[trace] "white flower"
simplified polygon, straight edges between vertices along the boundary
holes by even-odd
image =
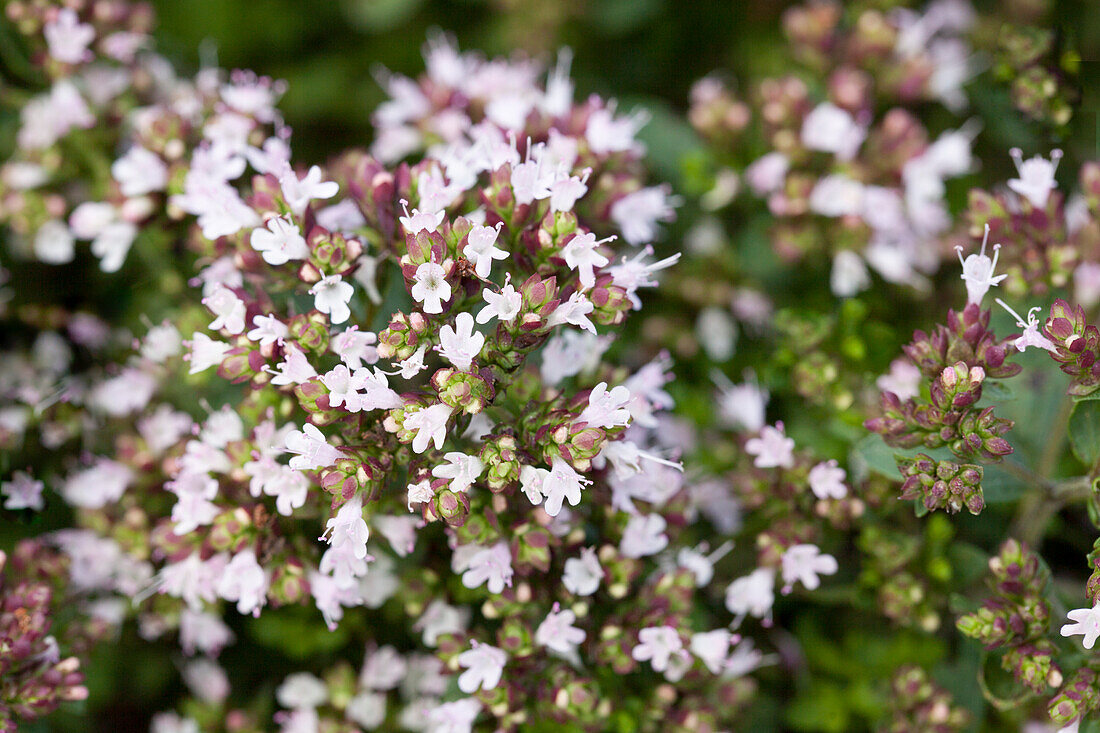
[[[775,467],[790,468],[794,465],[793,451],[795,444],[793,440],[785,435],[783,423],[778,421],[775,426],[764,426],[761,430],[759,436],[746,441],[745,448],[746,452],[754,456],[754,465],[758,468],[771,468]]]
[[[491,275],[492,260],[503,260],[509,257],[508,252],[495,246],[502,223],[498,223],[495,228],[475,225],[467,236],[467,243],[463,251],[464,256],[475,266],[475,271],[479,278],[486,279]]]
[[[436,647],[439,635],[460,633],[464,631],[468,622],[469,610],[465,608],[461,609],[450,605],[441,600],[437,599],[431,602],[412,628],[417,631],[421,631],[424,644],[430,647]]]
[[[368,652],[359,676],[359,685],[361,689],[376,690],[391,690],[397,687],[404,679],[408,672],[408,665],[404,657],[392,646],[385,645],[372,652]]]
[[[65,223],[58,220],[49,220],[41,225],[35,235],[33,246],[34,253],[38,260],[50,264],[64,264],[72,261],[75,255],[75,243],[74,238]]]
[[[459,654],[457,660],[460,667],[466,669],[458,678],[458,688],[469,695],[480,689],[487,691],[495,689],[501,679],[504,667],[507,661],[507,654],[502,650],[487,644],[475,643],[474,647]]]
[[[822,554],[816,545],[808,544],[799,544],[791,547],[784,553],[781,559],[784,585],[783,592],[790,592],[795,582],[801,582],[807,590],[814,590],[821,584],[818,575],[828,575],[835,574],[838,569],[838,563],[832,555]]]
[[[322,539],[327,539],[333,549],[339,549],[346,546],[350,549],[356,559],[362,560],[368,557],[367,550],[367,544],[369,537],[369,529],[362,515],[362,500],[360,496],[356,495],[344,503],[333,517],[326,522],[326,529]]]
[[[580,327],[594,334],[596,333],[595,327],[587,316],[594,311],[594,306],[583,293],[575,292],[569,300],[558,305],[547,320],[547,327],[552,327],[566,323]]]
[[[683,642],[675,628],[668,626],[642,628],[638,633],[639,644],[632,649],[632,657],[638,661],[649,661],[654,671],[663,672],[668,668],[673,656],[680,656],[683,651]]]
[[[598,588],[603,577],[603,570],[596,555],[595,548],[587,547],[581,550],[580,558],[570,558],[565,561],[562,581],[567,590],[578,596],[585,596],[593,594]]]
[[[438,314],[443,312],[442,303],[451,299],[451,287],[446,278],[446,273],[442,265],[432,262],[424,262],[417,267],[414,277],[414,283],[411,289],[411,294],[414,300],[424,304],[424,312],[430,314]]]
[[[329,697],[327,685],[321,680],[309,673],[302,672],[289,675],[276,690],[276,699],[281,706],[292,709],[315,708],[325,703]]]
[[[96,36],[93,26],[79,22],[76,12],[69,8],[62,8],[53,20],[45,24],[43,31],[50,56],[57,61],[68,64],[78,64],[89,60],[93,57],[88,48]]]
[[[890,363],[890,372],[876,379],[876,386],[884,392],[892,392],[903,402],[918,395],[922,376],[920,369],[905,358],[899,358]]]
[[[714,376],[718,386],[718,415],[721,422],[730,427],[748,432],[758,432],[764,427],[766,419],[765,411],[769,393],[752,380],[735,385],[720,373],[716,372]]]
[[[506,586],[511,587],[514,572],[511,563],[511,553],[506,542],[501,541],[488,548],[483,548],[474,553],[469,559],[467,568],[462,576],[462,582],[465,587],[473,589],[485,584],[490,593],[497,594],[501,593]]]
[[[572,270],[577,270],[580,283],[586,288],[591,288],[595,282],[594,268],[606,266],[609,262],[608,258],[599,253],[597,248],[616,239],[614,235],[598,241],[592,232],[584,232],[572,236],[561,250],[560,255]]]
[[[1083,635],[1082,645],[1087,649],[1092,649],[1097,639],[1100,635],[1100,602],[1091,608],[1085,608],[1070,610],[1067,615],[1072,624],[1066,624],[1061,627],[1060,633],[1064,638],[1073,635]]]
[[[804,118],[800,136],[804,146],[810,149],[835,154],[839,160],[852,160],[866,136],[866,128],[858,124],[851,114],[829,102],[822,102]]]
[[[105,202],[84,202],[75,208],[68,219],[72,234],[77,238],[89,240],[95,238],[110,224],[116,220],[117,214],[114,206]]]
[[[292,469],[303,471],[314,470],[332,465],[342,454],[338,449],[329,445],[325,437],[316,426],[306,423],[301,431],[294,430],[288,434],[285,441],[285,445],[287,452],[295,454],[289,464]]]
[[[432,475],[438,478],[445,478],[450,479],[449,490],[454,491],[466,491],[480,476],[484,470],[484,464],[479,457],[459,452],[449,452],[444,455],[447,465],[435,466],[432,470]]]
[[[1014,341],[1014,345],[1018,351],[1023,352],[1029,346],[1041,348],[1054,352],[1056,348],[1052,342],[1039,332],[1040,323],[1034,314],[1042,309],[1036,306],[1028,310],[1028,316],[1026,321],[998,297],[995,301],[1016,318],[1017,325],[1025,331]]]
[[[689,647],[691,652],[714,674],[720,674],[724,669],[732,638],[731,632],[726,629],[716,629],[709,632],[700,632],[692,635]]]
[[[1042,209],[1046,207],[1050,193],[1058,186],[1054,176],[1063,153],[1059,148],[1051,151],[1049,161],[1038,155],[1024,161],[1020,148],[1011,148],[1010,153],[1018,172],[1019,178],[1011,179],[1006,183],[1010,189],[1028,200],[1034,207]]]
[[[111,165],[111,176],[118,182],[121,193],[128,197],[135,197],[165,189],[168,181],[168,168],[159,156],[140,146],[133,146],[120,158]]]
[[[852,250],[840,250],[834,257],[832,270],[830,276],[830,287],[834,295],[838,297],[851,297],[868,288],[871,283],[869,274],[862,258]]]
[[[470,733],[474,722],[481,710],[481,704],[476,698],[467,698],[455,701],[443,703],[427,711],[427,727],[424,733]],[[418,721],[424,719],[419,717],[412,718]]]
[[[818,180],[811,192],[808,203],[810,210],[823,216],[830,217],[839,217],[849,215],[859,215],[863,208],[864,185],[842,174],[831,174],[822,177]]]
[[[430,443],[434,442],[436,449],[441,450],[446,437],[448,420],[455,409],[441,402],[427,407],[422,407],[417,411],[410,414],[406,413],[404,424],[405,430],[416,431],[416,435],[413,440],[412,447],[415,453],[423,453]]]
[[[968,295],[968,303],[980,304],[990,287],[998,285],[1008,274],[993,276],[999,255],[1000,244],[994,244],[994,255],[992,260],[984,254],[989,235],[990,229],[987,223],[980,252],[981,253],[968,255],[963,261],[961,245],[955,247],[964,271],[960,277],[965,281]]]
[[[42,497],[44,486],[43,482],[35,479],[27,473],[22,471],[15,471],[11,479],[0,483],[0,492],[6,499],[3,506],[8,510],[31,509],[37,511],[41,510],[44,505]]]
[[[284,361],[278,364],[275,370],[265,369],[273,374],[271,384],[278,386],[285,386],[291,384],[301,384],[313,378],[318,376],[312,365],[302,351],[292,344],[287,344],[284,349]]]
[[[843,483],[846,476],[846,471],[838,466],[836,459],[819,463],[812,468],[809,473],[809,481],[812,492],[820,499],[843,499],[847,494],[847,486]]]
[[[590,427],[606,429],[628,425],[631,417],[629,410],[625,406],[631,401],[631,395],[629,389],[621,384],[608,391],[606,382],[600,382],[590,392],[588,404],[578,417],[576,423],[586,423]]]
[[[385,721],[386,713],[386,697],[383,693],[365,692],[360,692],[348,702],[346,709],[346,718],[368,730],[373,730],[377,728]]]
[[[279,180],[284,198],[294,214],[300,216],[305,210],[310,201],[314,199],[330,199],[339,192],[339,184],[331,181],[323,182],[321,169],[315,165],[310,168],[305,177],[300,180],[292,170],[287,170]]]
[[[407,234],[414,236],[421,231],[434,232],[441,224],[445,216],[445,211],[441,210],[434,212],[428,211],[422,212],[414,208],[410,214],[407,207],[408,201],[403,198],[400,202],[405,210],[405,216],[398,218]]]
[[[125,221],[109,223],[93,240],[90,247],[91,253],[100,259],[100,269],[105,272],[117,272],[121,267],[138,233],[138,228],[132,223]]]
[[[571,610],[559,610],[559,606],[556,602],[551,611],[536,629],[535,638],[536,643],[560,654],[570,654],[574,652],[579,644],[583,643],[586,637],[586,632],[572,625],[576,620],[576,614]]]
[[[306,259],[311,251],[296,224],[285,216],[270,217],[263,227],[254,229],[250,237],[250,243],[253,249],[260,253],[265,262],[272,265],[282,265],[289,261]]]
[[[678,201],[670,196],[666,186],[655,186],[641,189],[622,197],[611,206],[610,216],[621,231],[626,242],[635,245],[651,242],[658,236],[657,222],[670,222],[676,217],[673,208]]]
[[[246,310],[244,302],[235,294],[227,288],[219,285],[211,294],[202,299],[202,303],[215,315],[215,319],[207,327],[214,331],[223,329],[232,334],[238,334],[244,331]]]
[[[632,516],[625,527],[619,548],[622,555],[629,558],[638,558],[659,553],[668,545],[668,537],[664,534],[667,524],[662,514],[653,514]]]
[[[569,463],[559,456],[555,456],[551,469],[548,474],[542,477],[541,492],[545,497],[544,509],[549,516],[553,517],[559,514],[564,500],[568,500],[570,506],[576,506],[580,501],[582,489],[592,482],[577,473]]]
[[[249,340],[256,341],[262,346],[269,346],[275,344],[282,344],[289,332],[287,325],[272,315],[255,315],[253,319],[253,329],[247,332],[246,336]]]
[[[413,512],[413,505],[427,503],[431,502],[434,498],[435,494],[432,488],[429,480],[425,479],[416,483],[411,483],[407,485],[407,505],[410,512]]]
[[[124,464],[105,458],[99,457],[91,467],[75,472],[66,478],[59,490],[62,495],[70,505],[88,509],[99,509],[120,499],[133,478],[133,471]]]
[[[485,335],[474,331],[474,318],[467,312],[462,312],[457,316],[454,328],[449,324],[443,326],[439,331],[440,343],[439,351],[453,366],[462,371],[469,370],[473,359],[478,356],[485,342]]]
[[[757,618],[763,618],[768,615],[774,603],[775,598],[774,593],[775,571],[769,567],[758,568],[748,575],[733,581],[727,589],[725,597],[725,604],[728,610],[736,616],[735,625],[746,615],[751,615]]]
[[[789,159],[781,152],[776,151],[767,154],[758,159],[748,166],[744,174],[745,179],[756,195],[762,197],[779,189],[783,184],[790,165]]]
[[[258,563],[254,552],[249,549],[237,553],[226,566],[218,582],[217,589],[219,596],[229,601],[236,601],[238,612],[242,614],[253,614],[258,616],[260,607],[265,604],[268,581],[263,569]]]
[[[338,324],[347,321],[350,316],[350,310],[347,304],[354,293],[354,287],[349,283],[343,282],[341,275],[335,274],[325,277],[314,285],[308,292],[315,297],[314,304],[316,309],[323,313],[329,314],[331,323]]]
[[[487,323],[494,317],[504,322],[509,323],[517,316],[522,304],[522,296],[507,280],[498,294],[488,288],[483,289],[482,294],[487,306],[480,311],[476,318],[476,323],[483,324]]]
[[[681,252],[655,262],[646,262],[645,259],[653,254],[652,246],[647,246],[633,258],[622,257],[620,264],[611,266],[608,270],[612,277],[614,284],[625,289],[635,311],[641,308],[641,302],[636,293],[640,287],[654,287],[659,283],[651,276],[655,273],[674,265],[681,258]]]
[[[369,331],[360,331],[357,325],[353,325],[332,337],[330,348],[350,369],[358,369],[365,363],[369,365],[378,361],[376,334]]]

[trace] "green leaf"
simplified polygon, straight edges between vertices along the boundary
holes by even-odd
[[[860,461],[864,467],[874,471],[894,480],[899,480],[900,476],[896,461],[894,449],[886,445],[879,435],[869,433],[854,446],[852,453],[852,459],[858,466]],[[857,468],[856,473],[860,473]]]
[[[1069,422],[1070,441],[1074,453],[1085,466],[1093,466],[1100,457],[1100,403],[1094,400],[1079,401],[1074,407]]]

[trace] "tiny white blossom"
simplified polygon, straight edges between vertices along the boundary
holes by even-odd
[[[322,313],[329,314],[331,323],[338,324],[347,321],[350,316],[350,311],[348,304],[354,292],[354,287],[349,283],[343,282],[341,274],[334,274],[323,278],[308,291],[315,299],[314,304],[316,309]]]
[[[576,620],[576,615],[571,609],[560,610],[559,604],[555,603],[551,611],[539,625],[536,630],[535,637],[536,643],[560,654],[570,654],[574,652],[579,644],[583,643],[586,637],[586,632],[573,625]]]
[[[576,506],[580,502],[582,488],[592,483],[574,470],[569,463],[559,456],[555,456],[553,462],[551,470],[542,478],[541,489],[542,494],[546,497],[544,509],[549,516],[553,517],[559,515],[564,500],[568,500],[570,506]]]
[[[1050,194],[1058,186],[1054,176],[1063,153],[1059,148],[1051,151],[1049,160],[1037,155],[1024,161],[1020,148],[1011,148],[1010,154],[1017,169],[1019,178],[1010,179],[1007,184],[1010,189],[1028,200],[1034,207],[1042,209],[1046,207]]]
[[[289,464],[291,468],[302,471],[314,470],[332,465],[342,454],[338,449],[328,444],[325,437],[316,426],[306,423],[301,431],[292,431],[286,436],[285,445],[287,452],[295,454]]]
[[[407,234],[415,235],[421,231],[434,232],[441,224],[445,216],[445,211],[441,210],[434,212],[428,211],[422,212],[414,208],[410,214],[407,206],[409,202],[403,198],[400,202],[404,208],[405,216],[398,218]]]
[[[586,423],[591,427],[606,429],[628,425],[631,417],[630,412],[626,407],[632,398],[629,389],[621,384],[608,391],[606,382],[601,382],[592,389],[589,396],[588,404],[577,418],[578,423]]]
[[[765,618],[770,612],[774,602],[775,571],[769,567],[758,568],[748,575],[733,581],[727,589],[725,597],[725,604],[728,610],[736,616],[735,625],[746,615],[751,615],[757,618]]]
[[[453,366],[462,371],[470,370],[472,360],[478,356],[485,342],[485,336],[478,332],[474,331],[474,317],[467,312],[462,312],[456,317],[455,328],[448,324],[441,328],[439,334],[440,342],[439,351]]]
[[[44,504],[42,497],[44,486],[43,482],[35,479],[25,471],[15,471],[10,480],[0,483],[0,492],[6,499],[3,506],[8,510],[31,509],[35,511],[41,510]]]
[[[410,512],[414,511],[413,504],[422,504],[431,502],[434,498],[435,494],[432,488],[429,480],[425,479],[416,483],[411,483],[407,485],[407,505]]]
[[[518,314],[522,304],[522,295],[507,281],[498,293],[488,288],[483,289],[482,294],[487,306],[480,311],[476,318],[476,322],[480,324],[488,323],[494,317],[505,323],[510,323]]]
[[[558,305],[547,320],[547,326],[552,327],[567,323],[584,329],[594,334],[596,333],[595,325],[587,317],[594,311],[594,306],[583,293],[575,292],[568,301],[563,302]]]
[[[49,55],[57,61],[68,64],[76,64],[91,60],[92,54],[87,50],[95,37],[94,27],[89,24],[80,23],[76,12],[70,8],[62,8],[53,20],[47,22],[43,28],[43,33],[47,43]]]
[[[784,586],[783,593],[790,592],[795,582],[800,582],[809,590],[815,590],[820,584],[819,575],[828,575],[835,574],[838,569],[838,563],[833,556],[821,553],[817,545],[807,544],[801,544],[790,547],[781,557]]]
[[[632,649],[632,657],[638,661],[649,661],[654,671],[663,672],[668,668],[673,656],[679,656],[683,651],[683,643],[678,631],[675,628],[668,626],[642,628],[638,633],[639,644]]]
[[[234,293],[223,286],[218,286],[212,293],[202,299],[202,303],[215,315],[215,319],[207,327],[215,331],[223,329],[232,334],[239,334],[244,331],[246,310],[244,302]]]
[[[272,265],[282,265],[289,261],[306,259],[309,255],[309,248],[296,224],[285,216],[270,217],[263,227],[254,229],[249,240],[253,249],[260,253],[265,262]]]
[[[768,391],[763,389],[752,379],[742,384],[735,385],[721,373],[715,371],[714,378],[718,387],[718,415],[722,423],[730,427],[748,432],[759,432],[766,423],[766,406],[769,396]]]
[[[876,385],[880,390],[892,392],[903,402],[918,395],[922,376],[920,369],[905,358],[899,358],[890,363],[890,372],[876,379]]]
[[[250,549],[238,553],[230,560],[218,582],[217,593],[226,600],[236,602],[239,613],[257,615],[266,601],[266,594],[268,586],[268,580],[264,571],[257,561],[255,553]]]
[[[168,182],[168,168],[159,156],[140,146],[132,146],[126,154],[114,162],[111,167],[111,175],[119,184],[120,191],[124,196],[133,197],[164,190]]]
[[[998,285],[1008,274],[993,276],[999,255],[1000,244],[994,244],[994,255],[992,259],[986,256],[985,251],[990,229],[987,223],[980,252],[976,254],[972,254],[963,259],[961,246],[955,246],[964,271],[960,277],[965,281],[968,295],[968,303],[980,304],[990,287]]]
[[[436,449],[441,450],[446,436],[447,422],[455,409],[441,402],[427,407],[422,407],[414,413],[406,413],[404,421],[405,430],[413,430],[417,433],[412,442],[412,448],[415,453],[423,453],[430,443],[434,442]]]
[[[608,258],[599,253],[598,247],[617,239],[614,235],[598,241],[592,232],[583,232],[572,236],[561,250],[560,254],[570,269],[578,271],[578,277],[582,287],[591,288],[595,283],[594,268],[603,267],[609,263]]]
[[[281,706],[292,709],[315,708],[325,703],[329,696],[327,687],[323,681],[308,673],[302,672],[289,675],[276,690],[276,699]]]
[[[469,559],[468,567],[462,575],[462,582],[465,587],[473,589],[485,584],[490,593],[497,594],[501,593],[505,586],[511,587],[514,572],[511,563],[511,554],[507,542],[501,541],[489,547],[477,550]]]
[[[794,440],[785,435],[783,423],[778,421],[774,426],[764,426],[760,431],[759,436],[746,441],[745,448],[746,452],[754,456],[754,465],[758,468],[771,468],[775,467],[790,468],[794,465],[793,449],[795,445]]]
[[[866,128],[857,123],[850,113],[829,102],[822,102],[805,117],[801,130],[801,142],[809,149],[831,153],[841,160],[852,160],[866,136]]]
[[[454,491],[466,491],[480,476],[484,470],[484,464],[480,458],[475,455],[469,455],[459,452],[449,452],[444,455],[444,459],[448,462],[446,465],[436,466],[432,469],[432,475],[438,478],[445,478],[450,479],[449,490]]]
[[[1070,610],[1067,615],[1072,624],[1066,624],[1061,627],[1060,633],[1064,638],[1073,635],[1083,635],[1082,643],[1085,649],[1092,649],[1097,639],[1100,635],[1100,602],[1091,608],[1085,608]]]
[[[466,670],[458,678],[458,686],[464,693],[471,694],[480,689],[487,691],[495,689],[501,679],[504,667],[507,662],[507,654],[502,650],[490,645],[475,642],[474,647],[459,654],[457,658],[459,666]]]
[[[305,210],[310,201],[314,199],[330,199],[339,192],[339,184],[331,181],[322,182],[322,170],[314,164],[308,171],[305,177],[301,179],[292,170],[288,170],[280,177],[279,181],[285,200],[295,215],[300,216]]]
[[[567,590],[576,595],[581,596],[591,595],[598,589],[603,576],[603,570],[596,555],[595,548],[587,547],[581,550],[580,558],[569,558],[565,561],[562,581]]]
[[[442,265],[432,262],[424,262],[417,267],[414,277],[414,283],[411,289],[411,294],[414,300],[424,304],[424,312],[430,314],[438,314],[443,312],[442,303],[451,299],[451,287],[446,278],[446,273]]]
[[[493,260],[506,260],[509,256],[508,252],[495,246],[502,224],[498,223],[496,227],[480,226],[475,225],[467,235],[467,243],[462,252],[475,267],[476,274],[483,279],[487,279],[490,275]]]
[[[632,516],[625,527],[619,548],[622,555],[629,558],[637,558],[657,554],[667,547],[669,540],[664,531],[668,525],[662,514],[653,514]]]
[[[846,475],[845,470],[839,467],[838,462],[835,459],[819,463],[810,470],[808,479],[812,492],[820,499],[843,499],[847,494],[847,488],[844,482]]]
[[[1026,321],[1003,301],[998,298],[994,300],[1016,318],[1016,325],[1025,331],[1014,341],[1014,345],[1018,351],[1023,352],[1028,347],[1037,347],[1053,352],[1057,351],[1055,345],[1039,331],[1040,325],[1035,313],[1041,311],[1041,307],[1034,307],[1028,310],[1028,315]]]
[[[247,332],[246,336],[249,340],[256,341],[262,346],[269,346],[275,344],[283,344],[285,339],[289,332],[288,326],[273,315],[255,315],[253,319],[253,329]]]
[[[190,352],[185,358],[190,362],[189,374],[194,374],[205,370],[212,366],[219,365],[227,352],[233,347],[229,344],[211,339],[201,332],[195,332],[189,344]]]

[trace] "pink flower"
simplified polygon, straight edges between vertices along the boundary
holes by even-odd
[[[764,426],[761,430],[759,436],[746,441],[745,448],[746,452],[755,457],[754,464],[757,468],[771,468],[775,467],[790,468],[794,465],[793,449],[795,445],[793,440],[785,435],[783,423],[778,421],[775,426]]]

